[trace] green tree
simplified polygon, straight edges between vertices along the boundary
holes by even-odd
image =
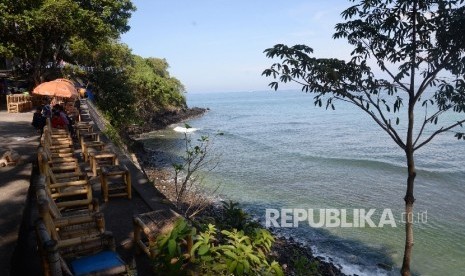
[[[74,63],[73,54],[71,50],[73,43],[85,44],[91,50],[98,46],[100,41],[105,41],[109,39],[117,39],[120,34],[129,30],[128,22],[131,12],[136,9],[129,0],[118,0],[112,1],[98,0],[94,1],[84,0],[80,1],[66,0],[48,0],[32,1],[0,0],[0,49],[0,56],[7,57],[13,61],[17,69],[28,75],[30,75],[36,84],[42,81],[46,71],[56,70],[61,60]]]
[[[76,43],[74,50],[76,59],[81,64],[87,64],[92,70],[88,72],[87,77],[93,85],[97,103],[120,128],[130,123],[150,122],[153,116],[158,113],[162,113],[166,110],[175,110],[186,107],[184,88],[180,81],[170,75],[168,71],[168,64],[165,59],[152,58],[143,58],[133,54],[126,45],[111,40],[105,43],[100,43],[99,47],[91,52],[84,43]]]
[[[298,82],[304,92],[313,93],[316,105],[334,109],[334,102],[341,100],[352,104],[361,109],[381,127],[405,153],[408,171],[405,198],[405,212],[408,218],[413,216],[414,192],[414,182],[416,174],[414,153],[440,134],[449,131],[453,131],[465,121],[463,114],[465,110],[465,83],[464,79],[465,67],[465,38],[463,34],[465,30],[465,21],[463,0],[370,0],[360,1],[352,0],[355,4],[341,13],[344,22],[336,25],[334,39],[344,38],[354,47],[349,61],[335,59],[311,57],[312,48],[304,45],[297,45],[290,47],[280,44],[265,50],[267,57],[282,59],[263,72],[264,76],[270,76],[282,82]],[[406,232],[404,254],[401,271],[402,275],[410,275],[410,263],[413,244],[413,224],[411,220],[407,220],[405,227]],[[458,119],[452,122],[444,120],[439,123],[439,118],[447,113],[457,113]],[[423,115],[416,117],[415,108],[420,109],[419,104],[422,108]],[[278,82],[274,81],[269,84],[274,89],[278,89]],[[465,134],[456,132],[458,139],[463,138]],[[405,122],[405,126],[399,126],[401,120]],[[370,60],[375,68],[369,67]]]
[[[135,121],[136,113],[134,107],[136,100],[131,83],[131,77],[134,72],[133,65],[133,56],[130,49],[125,45],[112,41],[112,42],[101,44],[98,50],[92,53],[92,61],[90,63],[92,70],[86,74],[88,79],[92,84],[97,104],[108,116],[112,124],[118,128],[126,125]]]
[[[165,60],[151,57],[149,58],[143,58],[139,56],[133,56],[133,73],[131,76],[131,81],[134,93],[138,99],[135,104],[140,116],[146,121],[151,119],[151,116],[161,111],[181,108],[185,108],[186,106],[184,94],[184,88],[180,81],[175,78],[171,77],[168,71],[168,64]]]

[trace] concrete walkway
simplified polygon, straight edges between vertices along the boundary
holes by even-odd
[[[33,112],[12,114],[0,111],[0,149],[12,149],[16,151],[22,156],[23,162],[17,166],[0,168],[0,275],[43,275],[38,254],[34,228],[34,224],[38,217],[35,192],[33,188],[29,188],[33,178],[38,172],[36,160],[39,137],[31,125]],[[126,198],[111,198],[108,203],[104,203],[101,196],[99,178],[91,176],[89,165],[81,162],[81,169],[88,172],[93,190],[93,197],[100,200],[100,208],[105,217],[106,229],[113,232],[117,245],[117,251],[129,266],[136,269],[138,275],[153,275],[148,256],[134,254],[132,216],[160,209],[170,208],[168,202],[161,193],[156,190],[136,162],[134,163],[131,157],[125,154],[105,137],[101,137],[103,141],[108,143],[109,147],[117,154],[121,164],[125,164],[131,173],[133,189],[133,198],[130,200]],[[95,120],[99,116],[93,108],[88,108],[85,100],[82,100],[83,120]],[[80,154],[80,148],[76,142],[75,149],[76,157],[82,161]]]
[[[15,166],[0,167],[0,275],[9,275],[10,267],[10,262],[17,243],[19,229],[23,216],[25,210],[32,169],[32,162],[36,157],[39,136],[31,125],[33,114],[32,112],[22,113],[8,113],[5,111],[0,111],[0,157],[5,151],[10,149],[16,151],[21,157],[21,162]]]

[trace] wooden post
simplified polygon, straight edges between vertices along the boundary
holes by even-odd
[[[126,171],[125,175],[127,188],[128,199],[131,199],[132,197],[132,190],[131,175],[128,169],[125,166]]]
[[[136,221],[136,217],[133,217],[133,222],[134,236],[134,240],[133,245],[135,248],[136,255],[141,253],[141,248],[139,244],[139,241],[141,241],[141,230],[137,222]]]
[[[39,243],[39,252],[41,253],[43,265],[44,273],[45,276],[62,276],[61,261],[58,250],[58,241],[51,239],[51,238],[44,222],[42,219],[39,219],[36,224],[36,230],[37,236]]]
[[[58,245],[57,241],[53,240],[48,240],[50,241],[45,242],[44,247],[47,254],[48,263],[50,271],[51,276],[62,276],[62,272],[60,258],[58,251]]]
[[[104,217],[102,213],[98,213],[94,215],[96,216],[95,217],[98,229],[99,229],[100,233],[104,233],[105,231],[105,224]]]

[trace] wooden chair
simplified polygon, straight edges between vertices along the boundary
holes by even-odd
[[[81,254],[87,254],[95,251],[95,247],[99,245],[91,242],[102,243],[102,238],[105,234],[110,235],[112,233],[103,231],[103,232],[90,231],[87,233],[83,233],[80,235],[69,235],[65,229],[67,227],[78,226],[80,222],[79,219],[73,219],[61,220],[52,218],[50,211],[49,201],[45,200],[46,201],[38,201],[39,216],[44,222],[48,232],[52,239],[56,240],[58,243],[58,248],[63,250],[64,256],[75,256]],[[114,241],[111,241],[111,245],[114,249]]]
[[[74,143],[73,142],[72,138],[68,132],[64,132],[56,134],[54,134],[52,129],[50,127],[46,126],[44,128],[44,133],[51,142],[52,143],[63,144],[67,144],[71,145]]]
[[[40,218],[37,222],[36,229],[39,251],[42,258],[42,262],[45,275],[59,276],[60,275],[120,275],[127,272],[127,266],[115,252],[115,241],[111,232],[105,231],[103,216],[99,213],[94,211],[90,211],[86,213],[63,213],[50,197],[45,182],[45,176],[42,175],[35,178],[33,182],[37,191],[38,207]]]
[[[70,153],[74,152],[72,139],[69,137],[52,138],[48,129],[44,127],[44,132],[42,136],[40,141],[42,146],[47,148],[49,151],[53,152]]]
[[[50,151],[50,149],[49,148],[44,146],[40,146],[45,152],[47,155],[53,159],[59,160],[61,159],[72,158],[76,158],[73,156],[75,156],[74,152],[69,151],[67,152],[59,152],[61,151],[54,152]]]
[[[47,171],[47,166],[49,166],[54,173],[66,173],[71,172],[82,173],[77,159],[73,157],[60,157],[60,153],[58,153],[54,156],[59,156],[57,157],[53,157],[52,153],[45,147],[40,146],[38,150],[38,157],[39,171],[44,175]]]
[[[55,226],[59,231],[60,237],[63,239],[68,239],[85,235],[92,235],[103,234],[105,231],[105,224],[103,214],[94,210],[73,209],[70,211],[62,211],[52,198],[50,192],[45,183],[45,176],[39,176],[36,182],[36,193],[38,202],[48,202],[48,210]],[[83,207],[79,203],[71,201],[66,203],[67,207],[72,206],[76,207],[78,206]],[[98,209],[98,203],[93,207]],[[42,218],[45,214],[41,214]]]
[[[43,273],[46,276],[79,275],[125,275],[128,271],[127,266],[118,254],[114,250],[114,245],[111,245],[111,238],[99,238],[104,241],[100,245],[100,249],[97,245],[93,248],[101,250],[94,253],[80,254],[76,257],[73,256],[63,257],[62,253],[63,249],[59,247],[60,243],[52,238],[48,229],[44,221],[40,218],[36,223],[36,230],[39,253],[42,261]]]
[[[52,199],[58,202],[64,202],[70,200],[70,199],[77,200],[83,205],[87,205],[89,209],[92,209],[92,189],[88,179],[87,174],[83,173],[78,173],[74,172],[70,173],[64,173],[57,175],[53,172],[49,166],[46,167],[47,172],[46,173],[47,185],[51,192]]]
[[[97,199],[92,199],[92,204],[90,209],[87,202],[79,199],[70,198],[65,201],[61,201],[57,202],[53,199],[51,191],[46,182],[46,176],[42,174],[36,178],[35,183],[36,187],[35,187],[37,199],[46,199],[50,202],[50,206],[52,214],[52,217],[57,218],[75,216],[93,216],[99,212],[99,204]]]

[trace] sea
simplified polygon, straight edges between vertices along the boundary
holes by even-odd
[[[367,114],[346,102],[335,102],[335,110],[315,106],[313,96],[299,91],[253,91],[255,92],[187,93],[187,102],[190,107],[202,107],[210,109],[204,115],[186,122],[193,129],[188,134],[193,144],[200,136],[208,136],[212,147],[209,153],[219,162],[213,170],[203,170],[205,186],[217,189],[216,193],[221,199],[237,201],[256,219],[265,224],[272,216],[277,224],[271,224],[277,234],[292,238],[312,248],[315,254],[340,266],[346,275],[398,275],[402,263],[405,235],[404,197],[406,189],[407,170],[404,152]],[[414,230],[414,244],[411,265],[413,275],[465,275],[465,141],[458,141],[450,131],[438,136],[415,153],[417,176],[415,181]],[[184,122],[162,130],[143,135],[142,139],[147,147],[159,152],[167,152],[174,158],[183,154]],[[398,129],[401,137],[406,137],[402,111]],[[438,125],[454,121],[457,116],[451,115],[439,120]],[[312,222],[329,222],[322,225],[309,225],[310,212],[314,215]],[[427,125],[422,133],[431,134],[433,125]],[[420,119],[425,117],[424,110],[419,108],[416,115]],[[365,226],[354,222],[365,219]],[[301,221],[292,222],[300,215]],[[366,215],[373,223],[366,221]]]

